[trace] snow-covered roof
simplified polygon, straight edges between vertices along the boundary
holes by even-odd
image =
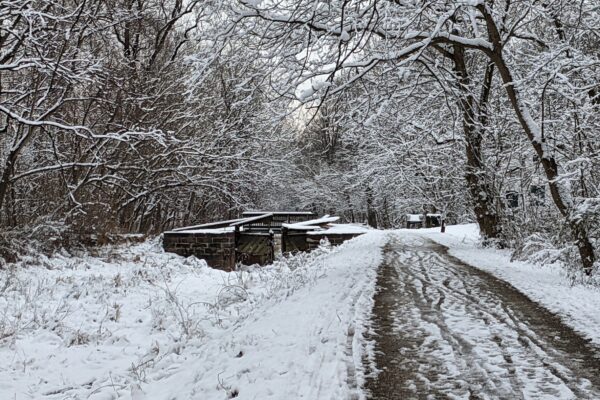
[[[230,220],[227,220],[214,222],[203,224],[191,226],[182,227],[170,230],[172,232],[178,232],[194,230],[203,229],[214,229],[228,226],[232,224],[244,220],[242,219],[234,219]]]
[[[173,230],[164,233],[169,234],[222,234],[234,232],[235,228],[233,227],[216,228],[210,229],[193,229],[193,226],[191,229],[177,230]]]
[[[326,215],[317,219],[287,224],[289,223],[283,223],[282,226],[289,229],[304,230],[308,230],[315,229],[317,225],[322,225],[338,221],[341,218],[337,216],[332,216]]]
[[[246,211],[241,214],[244,215],[250,215],[263,214],[284,215],[314,215],[314,213],[309,211]]]
[[[317,226],[308,225],[290,224],[282,224],[283,227],[288,229],[295,230],[304,230],[308,231],[320,228]]]
[[[331,224],[328,228],[322,229],[317,229],[306,233],[309,235],[338,234],[360,234],[368,232],[369,228],[362,225],[350,224]]]
[[[262,214],[242,219],[231,224],[230,226],[238,226],[261,220],[268,217],[272,217],[274,213],[264,213],[266,214]]]

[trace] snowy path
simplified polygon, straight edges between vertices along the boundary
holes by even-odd
[[[482,399],[600,399],[600,351],[561,322],[559,318],[530,300],[511,286],[446,254],[444,248],[424,238],[407,234],[393,236],[386,249],[385,260],[378,277],[379,290],[375,297],[373,328],[376,354],[375,363],[381,371],[376,378],[367,379],[366,388],[374,399],[447,398]]]

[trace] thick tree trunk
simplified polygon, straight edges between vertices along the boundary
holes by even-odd
[[[479,8],[486,20],[489,37],[494,47],[488,54],[497,67],[504,84],[509,100],[522,127],[529,139],[536,153],[540,160],[547,179],[553,201],[557,208],[568,224],[575,238],[585,273],[591,275],[595,260],[594,249],[583,220],[574,215],[574,205],[567,188],[562,185],[559,178],[558,165],[554,157],[547,151],[545,141],[540,128],[532,118],[526,106],[521,100],[510,69],[503,56],[501,36],[493,18],[483,6]]]
[[[514,86],[514,82],[510,73],[502,58],[497,56],[496,58],[498,67],[507,91],[509,98],[522,127],[525,131],[530,140],[535,151],[541,161],[542,166],[547,179],[552,199],[561,214],[566,220],[574,235],[583,265],[585,274],[591,274],[595,258],[594,250],[588,235],[587,229],[581,219],[573,216],[573,204],[567,189],[560,183],[557,163],[554,157],[549,154],[546,150],[544,141],[535,130],[536,128],[531,125],[532,121],[520,101],[518,95]]]
[[[375,211],[373,208],[373,195],[372,190],[370,186],[367,186],[366,192],[367,212],[367,219],[368,225],[374,228],[377,228],[377,219]]]
[[[18,158],[21,151],[29,141],[32,135],[32,128],[27,127],[25,128],[21,127],[16,131],[12,147],[7,156],[0,178],[0,215],[5,206],[7,194],[11,186],[11,181]]]
[[[488,66],[485,73],[483,90],[478,105],[470,88],[471,84],[465,60],[465,54],[463,46],[455,45],[453,49],[453,55],[454,65],[458,80],[461,97],[460,101],[463,115],[463,129],[466,145],[466,154],[467,162],[466,179],[468,188],[472,198],[475,216],[485,243],[489,244],[490,240],[497,241],[501,239],[501,228],[500,219],[495,208],[493,190],[489,182],[482,153],[482,135],[487,120],[486,111],[493,74],[493,69]]]
[[[4,168],[1,175],[0,180],[0,211],[4,209],[6,197],[10,187],[13,174],[15,166],[18,156],[20,150],[22,146],[14,147],[9,153],[5,162]],[[19,142],[23,144],[23,141]]]
[[[387,197],[384,197],[383,206],[382,220],[382,224],[381,224],[384,229],[389,229],[391,226],[389,208],[388,204]]]
[[[2,210],[4,205],[5,200],[9,189],[10,183],[10,179],[12,175],[13,171],[13,161],[11,158],[11,154],[6,162],[2,174],[0,178],[0,210]]]
[[[188,204],[184,218],[184,225],[188,225],[191,224],[192,214],[193,211],[196,198],[196,194],[195,192],[191,192]]]

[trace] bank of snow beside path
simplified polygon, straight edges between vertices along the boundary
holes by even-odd
[[[0,398],[5,399],[165,399],[310,399],[361,398],[359,387],[362,379],[363,330],[371,309],[376,275],[386,237],[383,232],[373,231],[335,248],[324,248],[249,271],[228,273],[211,269],[202,261],[164,253],[157,242],[121,248],[106,248],[99,255],[42,257],[33,258],[0,272]]]
[[[571,285],[563,270],[556,265],[544,266],[523,262],[512,262],[510,250],[487,249],[479,247],[479,231],[475,224],[448,226],[445,234],[440,233],[438,229],[410,230],[427,237],[449,248],[450,254],[471,265],[486,271],[510,283],[533,300],[561,316],[565,323],[600,346],[600,291],[597,287],[582,285]]]

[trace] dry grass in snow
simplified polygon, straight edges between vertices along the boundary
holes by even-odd
[[[361,380],[360,358],[365,346],[362,335],[370,306],[376,271],[385,237],[383,233],[373,232],[333,249],[325,247],[314,252],[280,260],[268,267],[228,273],[211,269],[201,260],[164,253],[156,241],[133,246],[104,248],[94,255],[57,255],[51,258],[41,256],[29,258],[0,271],[0,398],[15,399],[168,399],[285,398],[302,395],[317,399],[344,396],[363,397],[358,387]]]

